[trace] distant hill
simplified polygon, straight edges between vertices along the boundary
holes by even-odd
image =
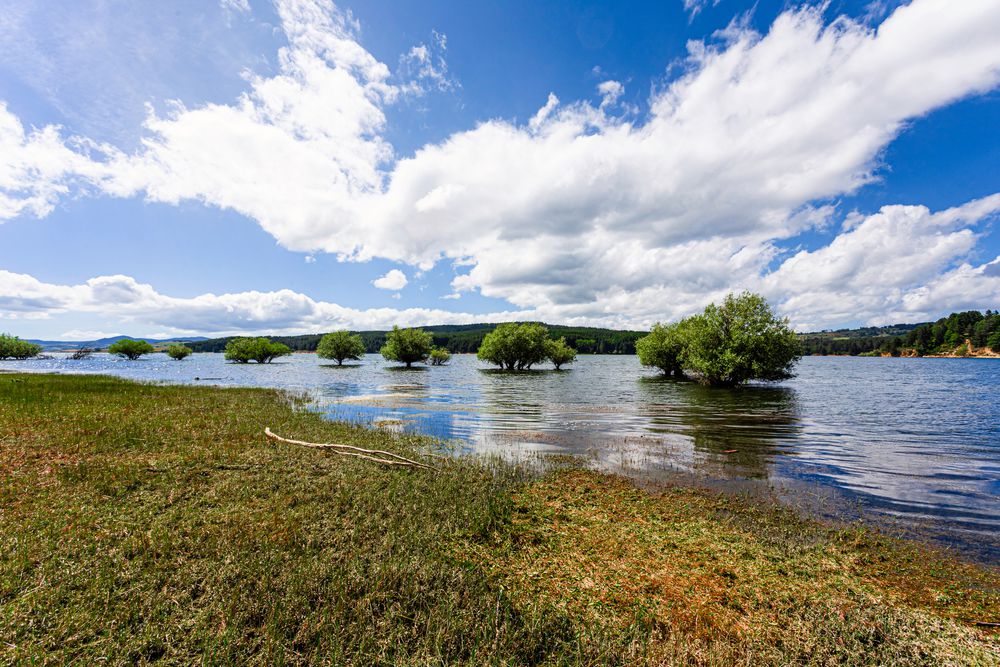
[[[800,334],[799,338],[802,343],[805,355],[856,355],[874,352],[895,339],[902,338],[925,323],[896,324],[879,327],[864,327],[852,329],[829,330]]]
[[[139,340],[145,340],[154,346],[177,342],[181,342],[190,344],[207,340],[207,337],[179,337],[164,339],[140,338],[121,335],[88,341],[57,341],[32,339],[28,341],[42,346],[46,350],[52,351],[67,350],[73,350],[84,348],[104,349],[120,339],[133,338]]]
[[[565,337],[568,343],[582,353],[607,354],[635,354],[635,340],[647,334],[642,331],[618,330],[588,327],[573,327],[558,325],[546,325],[554,337]],[[466,325],[441,325],[420,327],[433,335],[434,346],[443,347],[454,353],[472,353],[477,351],[483,338],[496,327],[496,323],[481,323]],[[297,351],[315,351],[323,333],[292,336],[269,336],[272,340],[283,343]],[[368,352],[375,353],[384,345],[387,331],[382,330],[354,332],[362,337]],[[190,347],[196,352],[222,352],[232,336],[191,343]]]
[[[955,313],[934,323],[904,323],[878,327],[829,330],[799,334],[806,355],[851,355],[885,353],[898,354],[900,350],[912,348],[920,355],[946,351],[968,337],[974,347],[982,347],[989,344],[1000,325],[1000,315],[987,309],[985,315],[978,311]],[[634,354],[636,341],[648,332],[642,331],[556,325],[546,325],[553,337],[564,337],[571,346],[584,354]],[[435,347],[444,347],[455,353],[475,353],[484,336],[496,327],[497,323],[478,323],[466,325],[440,325],[421,327],[432,334]],[[202,337],[180,337],[169,339],[143,339],[158,347],[173,342],[185,342],[196,352],[222,352],[231,337],[210,338]],[[55,341],[31,340],[47,350],[70,350],[86,347],[101,349],[127,336],[116,336],[90,341]],[[268,336],[273,340],[284,343],[296,351],[315,351],[323,332],[290,336]],[[362,338],[369,353],[377,353],[385,342],[386,330],[356,331]]]

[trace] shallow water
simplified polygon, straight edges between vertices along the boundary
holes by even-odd
[[[0,369],[32,371],[106,373],[133,379],[186,383],[277,387],[312,393],[319,409],[329,416],[456,441],[461,449],[522,457],[538,452],[587,455],[600,468],[650,480],[684,478],[715,484],[770,490],[785,500],[819,513],[862,517],[884,527],[947,544],[972,557],[1000,563],[1000,402],[997,395],[1000,360],[807,357],[798,366],[799,377],[780,385],[718,390],[658,377],[631,356],[584,356],[568,370],[510,374],[492,371],[471,356],[457,354],[450,366],[404,370],[370,354],[357,365],[339,367],[303,353],[262,366],[226,364],[219,354],[197,354],[179,363],[157,353],[134,363],[100,354],[82,362],[62,358],[0,362]]]

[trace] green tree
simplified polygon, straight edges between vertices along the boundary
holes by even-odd
[[[166,352],[169,357],[175,360],[180,361],[193,353],[192,349],[185,345],[178,343],[174,343],[167,347]]]
[[[43,350],[40,345],[22,340],[18,337],[7,334],[0,334],[0,359],[7,359],[11,358],[21,360],[27,359],[38,355]]]
[[[559,339],[546,341],[546,355],[548,359],[554,366],[556,370],[560,370],[563,365],[575,362],[578,352],[567,344],[565,337],[560,337]]]
[[[387,333],[386,343],[379,351],[386,360],[403,363],[409,368],[414,363],[423,363],[430,357],[433,345],[432,335],[420,329],[401,329],[395,325],[392,331]]]
[[[987,346],[994,352],[1000,353],[1000,330],[995,331],[987,342]]]
[[[142,356],[154,352],[154,348],[151,344],[144,340],[136,340],[124,338],[117,341],[109,346],[108,353],[133,361],[138,359]]]
[[[729,294],[721,306],[709,305],[702,314],[688,319],[682,330],[687,341],[682,357],[682,363],[686,371],[706,385],[737,386],[752,380],[775,381],[791,378],[794,366],[801,357],[801,346],[794,331],[789,327],[787,319],[778,318],[762,296],[748,292],[737,295]]]
[[[359,360],[364,355],[366,348],[360,335],[353,335],[344,330],[327,333],[320,341],[317,347],[317,357],[335,360],[339,366],[346,360]]]
[[[665,325],[658,323],[654,324],[649,334],[636,342],[636,352],[641,363],[645,366],[658,368],[666,375],[683,375],[683,355],[687,342],[684,332],[687,321],[682,321],[677,323]]]
[[[231,339],[227,344],[225,350],[225,359],[239,363],[247,363],[254,361],[259,364],[268,363],[279,357],[291,355],[291,349],[285,344],[273,342],[265,337],[241,337]]]
[[[496,365],[505,370],[529,370],[533,364],[540,363],[547,358],[549,336],[547,327],[537,323],[506,323],[499,325],[491,332],[484,337],[477,354],[479,359]]]
[[[430,364],[436,366],[446,365],[451,359],[452,355],[446,348],[439,348],[432,349],[430,356]]]

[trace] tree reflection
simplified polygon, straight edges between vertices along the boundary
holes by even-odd
[[[741,476],[765,479],[768,475],[768,466],[775,455],[793,453],[795,441],[802,429],[795,390],[785,387],[763,386],[749,386],[738,389],[710,388],[688,381],[665,377],[644,377],[639,380],[639,411],[649,419],[649,431],[661,434],[680,434],[690,438],[695,451],[708,455],[710,464],[737,467]]]

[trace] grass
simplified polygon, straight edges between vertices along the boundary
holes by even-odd
[[[830,528],[756,502],[680,488],[650,495],[621,480],[568,467],[535,478],[501,462],[464,459],[441,462],[439,472],[383,469],[366,462],[266,442],[263,426],[292,437],[417,453],[429,446],[424,440],[322,420],[291,397],[271,390],[147,385],[99,376],[0,375],[0,663],[42,664],[477,664],[1000,664],[995,636],[968,623],[1000,617],[1000,575],[856,528]]]

